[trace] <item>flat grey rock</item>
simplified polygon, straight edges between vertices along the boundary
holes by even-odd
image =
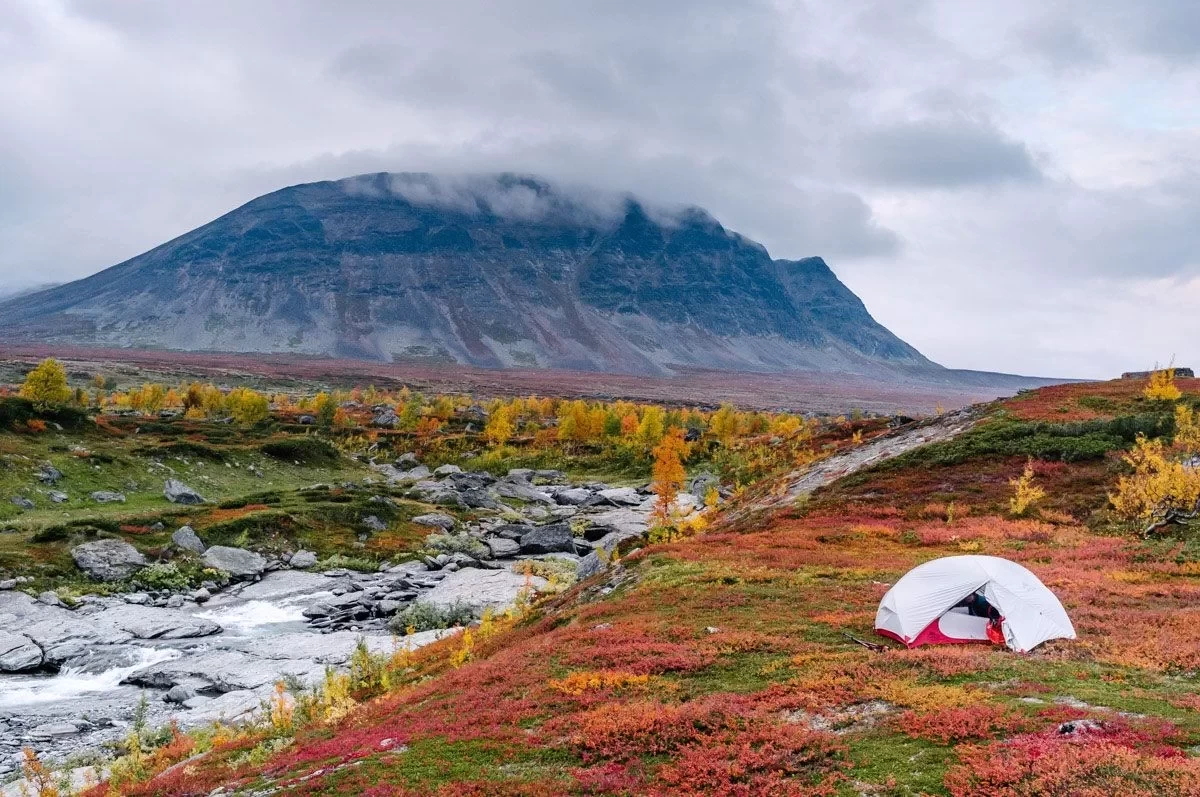
[[[456,524],[456,520],[452,517],[444,513],[428,513],[411,518],[413,523],[424,526],[438,528],[448,531],[454,528]]]
[[[183,639],[207,636],[221,632],[221,626],[211,620],[195,617],[185,612],[172,609],[127,604],[106,609],[92,618],[96,624],[109,626],[128,633],[139,639]]]
[[[0,631],[0,672],[22,672],[36,669],[43,664],[43,653],[40,647],[31,639],[23,634]]]
[[[526,587],[526,577],[507,570],[485,570],[470,568],[452,572],[430,591],[421,597],[421,601],[441,607],[449,607],[459,603],[469,606],[479,614],[485,609],[504,610],[511,606]],[[528,582],[535,590],[544,589],[547,583],[544,578],[534,577]]]
[[[245,578],[260,575],[266,568],[266,560],[259,554],[239,548],[223,546],[212,546],[205,551],[203,558],[206,565],[225,572],[236,578]]]

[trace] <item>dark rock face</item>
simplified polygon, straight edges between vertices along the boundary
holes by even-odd
[[[762,246],[729,231],[698,208],[663,214],[629,198],[573,195],[536,180],[509,175],[448,178],[414,174],[377,174],[287,188],[265,195],[196,230],[93,277],[0,304],[0,337],[51,342],[247,352],[291,352],[398,361],[453,362],[488,367],[548,367],[639,373],[666,373],[678,366],[757,371],[826,370],[867,372],[890,365],[928,367],[932,364],[877,323],[821,259],[774,261]]]

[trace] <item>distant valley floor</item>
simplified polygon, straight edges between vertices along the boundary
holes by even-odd
[[[873,413],[927,414],[939,407],[948,410],[1015,394],[1018,390],[1071,381],[957,370],[897,371],[892,375],[872,377],[849,374],[802,372],[780,374],[691,371],[671,378],[556,370],[493,370],[446,364],[404,364],[286,355],[213,353],[91,348],[53,345],[0,344],[0,383],[19,381],[14,374],[50,355],[64,361],[70,370],[110,374],[121,381],[135,382],[148,377],[165,381],[199,378],[218,381],[258,382],[265,386],[358,385],[372,381],[381,387],[400,384],[432,392],[470,391],[474,395],[540,395],[716,406],[726,401],[748,408],[842,414],[855,409]]]

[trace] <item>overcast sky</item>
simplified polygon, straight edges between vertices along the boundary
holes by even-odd
[[[115,264],[282,185],[373,171],[519,171],[707,208],[727,226],[765,243],[775,257],[823,256],[879,320],[932,358],[949,366],[1056,376],[1102,377],[1168,360],[1200,366],[1200,8],[1196,0],[1066,0],[755,3],[720,0],[509,0],[394,2],[303,0],[6,0],[0,4],[0,291],[77,278]]]

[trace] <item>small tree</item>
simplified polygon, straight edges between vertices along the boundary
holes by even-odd
[[[502,446],[512,437],[514,430],[513,424],[510,419],[510,409],[506,406],[499,406],[494,410],[489,419],[484,432],[486,438],[492,445]]]
[[[1118,514],[1131,520],[1138,520],[1147,524],[1145,531],[1150,533],[1172,523],[1186,518],[1200,506],[1200,471],[1188,467],[1183,463],[1169,457],[1161,441],[1139,436],[1134,447],[1123,459],[1133,470],[1133,474],[1119,478],[1116,492],[1108,497]]]
[[[665,414],[660,407],[650,405],[644,409],[640,423],[637,430],[637,439],[642,446],[648,449],[655,448],[663,438],[665,427]]]
[[[229,412],[240,425],[251,426],[260,422],[269,417],[269,403],[267,397],[255,391],[248,388],[239,387],[230,392],[226,399],[226,406]]]
[[[661,524],[666,525],[670,519],[671,508],[686,477],[683,461],[687,453],[687,446],[681,429],[675,428],[664,435],[654,450],[653,480],[651,488],[658,498],[654,514]]]
[[[1172,366],[1164,369],[1152,371],[1147,384],[1143,392],[1144,397],[1149,400],[1176,401],[1183,395],[1175,383],[1175,370]]]
[[[71,400],[73,395],[68,385],[65,368],[54,358],[45,359],[27,375],[20,392],[21,396],[43,406],[65,404]]]
[[[1010,509],[1013,515],[1022,516],[1031,508],[1045,497],[1046,493],[1044,489],[1034,484],[1033,481],[1035,476],[1032,458],[1027,463],[1022,474],[1019,478],[1010,480],[1010,484],[1014,489],[1014,494],[1010,499]]]

